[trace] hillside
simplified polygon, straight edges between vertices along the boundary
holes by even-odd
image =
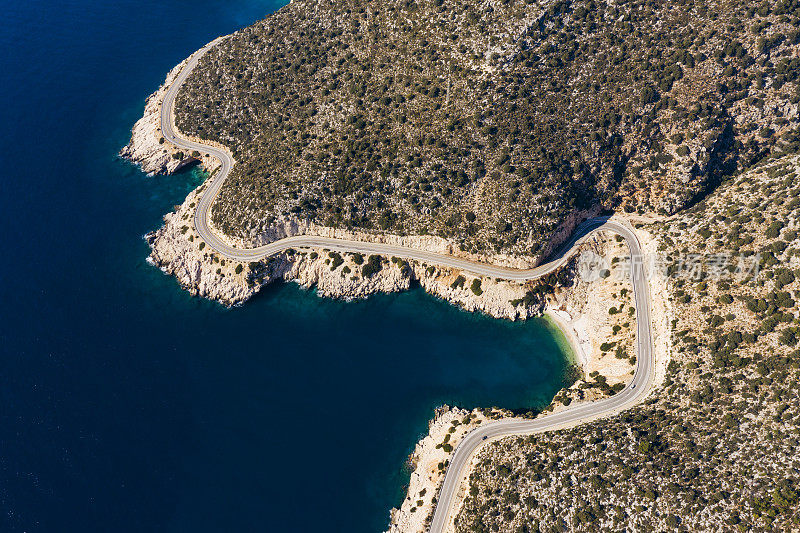
[[[564,431],[535,437],[506,439],[479,452],[479,464],[471,476],[467,500],[457,519],[457,531],[620,531],[731,531],[789,531],[800,526],[800,465],[796,453],[800,440],[800,325],[798,299],[800,295],[800,207],[800,158],[794,156],[771,160],[733,178],[691,210],[647,228],[659,237],[662,265],[669,274],[669,294],[674,308],[673,349],[665,381],[646,404],[615,418]]]
[[[460,244],[464,251],[536,258],[568,213],[597,206],[628,212],[673,213],[703,198],[723,177],[770,154],[797,150],[800,60],[797,56],[799,2],[793,0],[750,2],[575,1],[537,2],[511,1],[407,0],[402,2],[297,0],[267,18],[233,35],[206,54],[179,94],[175,123],[186,134],[222,143],[231,149],[237,162],[213,209],[213,223],[225,233],[245,241],[254,240],[277,222],[300,219],[339,228],[404,235],[433,234]]]

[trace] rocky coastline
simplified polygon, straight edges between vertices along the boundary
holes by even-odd
[[[194,295],[215,300],[227,306],[242,304],[266,285],[277,280],[294,281],[305,287],[315,286],[321,296],[346,299],[361,298],[379,292],[394,292],[407,289],[416,282],[427,291],[470,311],[480,311],[498,318],[517,319],[540,314],[543,304],[524,307],[510,303],[524,297],[528,289],[525,283],[481,279],[479,290],[471,290],[474,277],[453,270],[411,261],[383,258],[381,269],[367,276],[363,275],[359,259],[352,254],[342,254],[342,266],[332,269],[328,250],[299,250],[294,253],[285,252],[259,263],[240,263],[223,258],[207,248],[193,228],[193,216],[199,198],[205,187],[205,183],[190,193],[182,204],[164,216],[163,226],[145,236],[151,248],[149,261],[177,279],[184,288]],[[131,140],[120,152],[120,156],[140,166],[143,172],[171,174],[195,161],[212,176],[219,164],[217,160],[200,153],[187,154],[162,138],[160,127],[161,105],[166,91],[188,59],[170,71],[161,87],[147,98],[143,116],[133,127]],[[231,244],[248,247],[257,246],[291,235],[310,234],[348,239],[390,243],[518,268],[529,268],[536,264],[536,258],[499,255],[487,256],[466,254],[452,243],[438,237],[380,235],[332,228],[297,219],[277,220],[268,230],[253,236],[246,242],[224,237]],[[581,219],[573,217],[560,228],[559,235],[568,235]]]
[[[185,154],[175,146],[165,141],[162,135],[160,123],[161,106],[165,93],[187,62],[188,58],[172,68],[167,75],[163,84],[153,93],[146,100],[143,116],[134,124],[130,142],[120,150],[119,155],[140,167],[142,171],[150,175],[158,173],[171,174],[196,160]]]
[[[344,299],[363,298],[375,293],[407,290],[416,283],[429,293],[471,312],[478,311],[494,317],[514,320],[547,314],[564,333],[584,377],[572,387],[560,392],[551,409],[563,408],[573,401],[590,401],[598,397],[598,392],[584,386],[591,372],[610,373],[609,383],[623,382],[632,366],[606,359],[599,345],[612,327],[603,311],[607,310],[611,290],[604,284],[584,283],[576,274],[576,260],[567,265],[566,283],[530,298],[535,282],[518,282],[477,277],[454,269],[391,257],[372,258],[322,249],[290,249],[262,261],[242,263],[220,256],[208,247],[195,231],[193,221],[197,203],[207,185],[202,184],[188,195],[184,202],[163,218],[163,226],[145,236],[151,250],[148,261],[176,279],[190,294],[215,300],[227,306],[242,304],[265,286],[276,281],[293,281],[306,288],[315,287],[319,296]],[[507,411],[478,409],[471,412],[448,408],[440,410],[431,422],[429,435],[419,442],[410,460],[412,471],[407,497],[400,508],[392,510],[390,532],[422,531],[433,511],[433,499],[443,478],[445,464],[453,447],[466,432],[487,419],[511,416]],[[134,125],[130,142],[119,155],[138,165],[146,172],[171,174],[195,161],[212,176],[220,162],[204,154],[186,154],[162,138],[160,130],[161,100],[186,61],[171,70],[162,86],[147,99],[143,117]],[[230,244],[252,247],[293,235],[308,234],[347,239],[390,243],[519,268],[529,268],[536,265],[536,258],[500,256],[469,256],[452,243],[438,237],[379,235],[320,226],[308,221],[290,219],[277,221],[266,231],[244,242],[227,238]],[[596,213],[584,212],[571,215],[556,234],[547,249],[552,251],[570,235],[579,222]],[[602,253],[609,244],[596,236],[581,248]]]

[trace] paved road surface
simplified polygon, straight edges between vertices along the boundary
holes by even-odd
[[[200,200],[194,219],[196,228],[206,244],[222,255],[238,261],[255,261],[290,248],[315,247],[340,251],[400,257],[459,269],[476,275],[513,280],[535,279],[556,270],[568,261],[577,246],[598,231],[611,231],[623,237],[629,248],[632,261],[631,273],[635,302],[637,330],[636,342],[637,367],[631,384],[615,396],[531,420],[503,420],[486,424],[472,431],[456,447],[439,496],[430,531],[436,533],[444,531],[453,518],[451,514],[453,499],[464,476],[468,462],[476,449],[490,440],[513,435],[525,435],[544,432],[618,413],[640,402],[649,390],[653,375],[652,343],[649,293],[640,244],[636,236],[626,223],[605,217],[590,219],[579,226],[571,238],[547,263],[529,270],[512,269],[395,245],[345,240],[314,236],[298,236],[286,238],[257,248],[243,249],[230,246],[219,238],[208,226],[211,206],[235,162],[224,150],[179,137],[174,127],[172,113],[177,92],[203,54],[223,38],[211,42],[194,54],[166,92],[161,114],[162,133],[166,140],[186,150],[196,150],[216,156],[223,164]]]
[[[640,402],[649,391],[653,376],[653,351],[650,310],[651,306],[649,291],[640,244],[632,230],[620,223],[608,221],[597,228],[615,232],[624,238],[630,250],[632,265],[631,274],[635,303],[637,332],[636,337],[637,366],[631,383],[621,392],[609,398],[581,405],[550,415],[531,420],[520,421],[510,420],[493,422],[472,431],[456,447],[446,474],[430,529],[431,533],[442,533],[453,519],[451,514],[454,497],[465,474],[466,467],[474,451],[488,440],[515,435],[526,435],[544,432],[618,413]]]

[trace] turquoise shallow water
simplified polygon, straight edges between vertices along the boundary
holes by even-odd
[[[123,1],[111,3],[77,0],[67,3],[36,0],[5,6],[6,23],[0,30],[3,105],[0,109],[0,218],[4,260],[0,264],[0,493],[1,531],[377,531],[386,525],[389,507],[399,503],[407,476],[402,466],[437,405],[535,407],[547,402],[562,384],[565,362],[556,335],[542,322],[510,323],[460,311],[417,290],[348,303],[321,299],[290,284],[272,286],[242,308],[230,309],[190,297],[171,279],[145,262],[148,249],[141,236],[160,225],[161,216],[201,181],[195,173],[148,177],[116,157],[149,94],[173,65],[214,37],[250,23],[278,6],[265,1]]]

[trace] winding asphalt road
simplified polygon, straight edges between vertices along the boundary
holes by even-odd
[[[472,431],[459,443],[454,452],[444,480],[430,529],[430,533],[439,533],[445,531],[454,518],[451,514],[454,498],[460,486],[469,462],[475,450],[487,441],[514,435],[527,435],[559,429],[619,413],[639,403],[649,392],[653,379],[653,347],[650,311],[651,307],[649,288],[640,244],[635,234],[626,225],[610,220],[604,221],[595,219],[589,224],[598,224],[593,230],[584,226],[583,231],[589,230],[587,235],[599,230],[606,230],[619,234],[626,242],[630,250],[631,264],[630,274],[634,293],[637,331],[636,338],[637,365],[631,383],[621,392],[613,396],[532,420],[503,420],[487,424]]]
[[[223,37],[209,43],[195,53],[167,90],[161,109],[161,127],[164,138],[180,148],[208,153],[221,160],[221,167],[200,199],[194,220],[196,229],[207,245],[222,255],[238,261],[255,261],[291,248],[315,247],[347,252],[395,256],[455,268],[477,275],[512,280],[526,280],[535,279],[554,271],[564,265],[576,251],[578,245],[599,231],[613,232],[621,236],[629,246],[631,261],[631,276],[635,302],[637,333],[636,337],[637,365],[632,382],[621,392],[611,397],[531,420],[504,420],[488,423],[472,431],[459,443],[454,452],[440,493],[430,529],[431,533],[442,533],[452,521],[452,509],[455,496],[464,477],[469,461],[476,449],[489,441],[509,436],[534,434],[562,428],[618,413],[640,402],[649,391],[653,376],[653,346],[650,315],[651,303],[640,243],[634,232],[625,222],[605,217],[590,219],[579,226],[571,238],[548,262],[533,269],[521,270],[475,262],[451,256],[388,244],[345,240],[314,236],[297,236],[285,238],[257,248],[245,249],[233,247],[222,240],[211,229],[208,223],[211,207],[234,163],[230,155],[220,148],[182,138],[176,131],[173,120],[173,109],[176,95],[202,55],[220,41]]]

